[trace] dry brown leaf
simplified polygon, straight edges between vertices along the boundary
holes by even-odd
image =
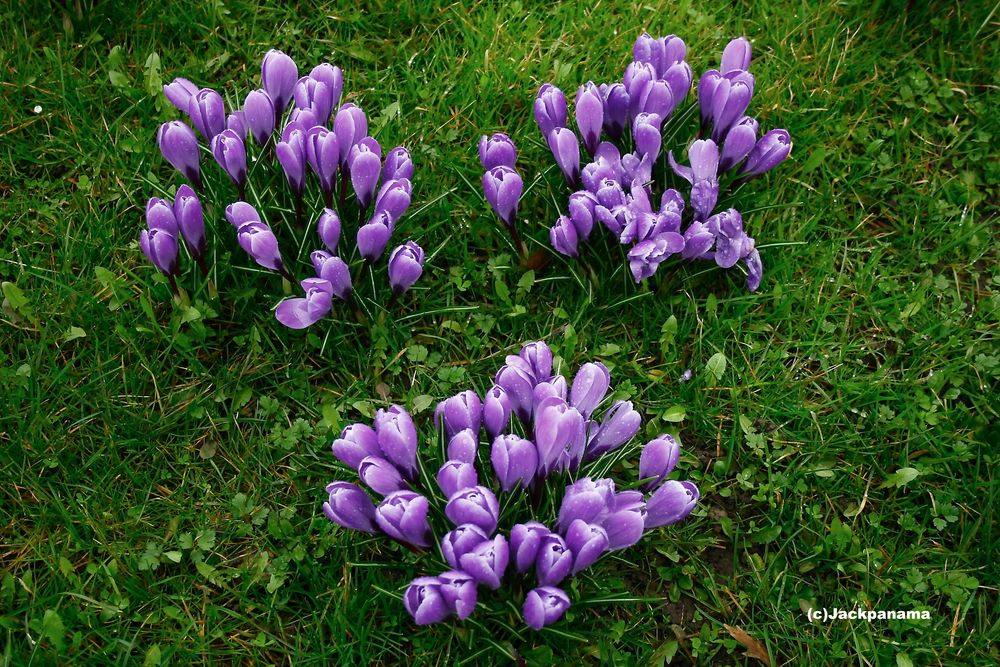
[[[725,624],[724,626],[731,636],[738,642],[746,648],[748,657],[757,659],[769,667],[771,667],[771,659],[764,644],[750,636],[747,632],[738,626],[732,626]]]

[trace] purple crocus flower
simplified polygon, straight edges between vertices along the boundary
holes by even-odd
[[[407,179],[394,179],[384,182],[375,199],[374,214],[385,212],[393,221],[398,221],[406,211],[411,203],[412,191],[412,183]]]
[[[478,526],[474,524],[463,524],[445,534],[441,541],[441,550],[446,562],[453,568],[460,568],[460,558],[481,544],[490,540],[489,536]]]
[[[369,263],[375,262],[385,249],[392,233],[392,220],[384,213],[380,213],[374,217],[366,224],[358,229],[356,240],[357,248],[361,256]]]
[[[552,130],[567,126],[567,105],[565,96],[560,89],[551,84],[547,83],[542,85],[537,94],[534,104],[534,117],[543,137],[548,137]]]
[[[637,433],[641,423],[641,417],[638,412],[634,410],[631,401],[616,401],[605,414],[596,432],[592,433],[587,448],[587,459],[591,460],[626,443]]]
[[[535,521],[524,523],[514,525],[511,531],[510,548],[513,554],[517,572],[522,573],[535,565],[542,538],[551,533],[545,525]]]
[[[315,126],[307,131],[305,138],[306,157],[309,165],[319,182],[321,188],[328,202],[331,200],[332,193],[339,164],[339,143],[336,134],[322,126]]]
[[[608,536],[608,550],[617,550],[626,548],[635,544],[641,539],[645,526],[645,515],[646,509],[642,494],[637,491],[627,491],[616,494],[608,513],[601,517],[599,524],[606,532]]]
[[[272,135],[275,127],[275,119],[276,115],[274,104],[270,96],[262,88],[249,92],[245,99],[243,110],[245,123],[258,145],[264,146]]]
[[[735,70],[748,70],[752,55],[752,48],[750,43],[744,36],[731,40],[724,49],[722,56],[720,71],[723,75]]]
[[[612,139],[616,140],[620,138],[626,126],[628,118],[629,96],[624,84],[620,83],[613,84],[602,84],[599,88],[602,97],[603,107],[603,129]]]
[[[692,482],[686,481],[667,480],[655,491],[646,503],[645,528],[650,529],[678,522],[690,514],[699,499],[699,492],[697,488]]]
[[[331,447],[334,455],[341,461],[351,468],[356,470],[365,457],[382,455],[374,429],[364,424],[357,423],[349,425],[342,430],[340,437],[334,440]]]
[[[580,153],[579,142],[572,130],[563,127],[554,129],[548,136],[548,145],[568,185],[576,188],[580,178]]]
[[[684,235],[685,244],[681,253],[681,257],[688,260],[706,257],[710,249],[715,242],[716,238],[707,228],[705,224],[696,220],[689,225],[685,230]]]
[[[253,206],[246,202],[242,201],[238,201],[227,206],[225,213],[228,222],[237,230],[245,224],[252,222],[261,222],[260,215]]]
[[[598,218],[616,237],[620,237],[625,225],[624,214],[627,202],[624,191],[619,183],[610,179],[605,179],[596,194],[598,203],[595,207],[595,212]]]
[[[652,276],[657,270],[660,264],[671,256],[683,251],[685,247],[685,241],[683,236],[675,232],[667,231],[650,238],[640,241],[629,250],[628,257],[629,267],[634,279],[638,283]]]
[[[470,616],[477,604],[477,583],[475,579],[466,573],[459,570],[450,570],[438,576],[440,583],[440,593],[451,612],[455,614],[459,620],[464,620]]]
[[[688,155],[691,166],[687,167],[677,164],[673,157],[672,152],[668,153],[668,159],[672,168],[676,174],[692,184],[691,197],[691,204],[696,221],[702,221],[709,217],[716,204],[719,193],[719,185],[717,176],[719,161],[719,150],[714,141],[707,139],[695,141],[688,150]]]
[[[448,519],[457,526],[468,523],[477,525],[488,534],[495,531],[499,515],[499,506],[495,495],[488,488],[481,486],[474,486],[460,491],[450,497],[445,508],[445,513]]]
[[[520,176],[511,167],[500,166],[487,171],[483,176],[482,183],[485,196],[488,202],[496,214],[504,224],[513,229],[517,214],[518,205],[523,189],[523,182]]]
[[[662,76],[663,80],[667,83],[671,93],[671,103],[667,114],[668,118],[686,97],[690,91],[693,79],[693,75],[690,66],[685,62],[681,61],[670,66]]]
[[[409,180],[413,178],[414,171],[414,167],[410,153],[405,147],[399,146],[389,151],[384,159],[382,179],[384,183],[397,179],[404,179]]]
[[[668,434],[662,434],[645,445],[640,455],[639,468],[639,478],[650,480],[641,487],[646,491],[654,491],[678,463],[680,452],[680,447],[675,439]]]
[[[349,300],[352,290],[352,281],[349,266],[339,257],[333,256],[323,251],[314,251],[310,256],[316,269],[317,275],[330,283],[333,295],[345,301]]]
[[[661,119],[669,117],[675,107],[672,91],[668,83],[662,79],[653,79],[641,91],[636,108],[635,117],[642,113],[655,114]]]
[[[471,430],[473,434],[478,435],[482,420],[482,403],[478,395],[473,391],[467,390],[440,402],[435,411],[435,423],[440,429],[443,425],[446,436],[450,438],[459,432],[465,430]]]
[[[579,241],[586,241],[592,232],[596,215],[595,208],[597,204],[596,196],[585,190],[581,190],[570,195],[568,203],[569,215],[576,232]]]
[[[179,231],[192,256],[198,259],[204,255],[206,241],[202,206],[193,189],[184,183],[177,190],[173,206],[173,211]]]
[[[208,143],[225,128],[226,120],[225,106],[222,98],[216,91],[206,88],[202,88],[188,100],[188,114],[195,127]]]
[[[333,209],[329,208],[325,208],[318,218],[316,225],[317,232],[324,246],[328,249],[330,253],[335,253],[338,245],[341,232],[341,222],[339,217]]]
[[[615,491],[613,482],[609,479],[594,480],[586,476],[566,487],[559,511],[557,525],[559,531],[565,533],[573,522],[579,519],[589,523],[596,523],[614,507]]]
[[[270,227],[265,222],[247,222],[239,227],[237,231],[237,240],[246,253],[262,267],[278,272],[284,272],[283,264],[278,245],[278,241]]]
[[[262,61],[261,72],[262,86],[274,104],[275,116],[275,126],[278,126],[278,119],[287,107],[298,79],[298,68],[291,58],[279,50],[272,49],[266,53]]]
[[[140,249],[153,265],[163,274],[169,276],[177,274],[179,269],[178,256],[178,243],[175,236],[162,228],[155,228],[140,231]]]
[[[509,562],[509,546],[503,535],[496,535],[493,539],[481,543],[470,551],[462,555],[459,560],[461,569],[470,575],[478,582],[493,590],[499,589],[501,580]]]
[[[703,75],[698,87],[699,103],[702,108],[702,118],[712,123],[711,138],[718,143],[724,139],[729,130],[745,113],[749,105],[753,91],[753,77],[747,72],[735,71],[723,76],[713,69]]]
[[[326,490],[329,499],[324,502],[322,508],[324,513],[330,521],[342,527],[371,533],[375,533],[376,508],[366,493],[356,484],[340,481],[327,485]]]
[[[600,526],[577,519],[572,522],[566,532],[566,545],[573,554],[573,562],[570,574],[574,576],[597,561],[608,548],[609,542],[607,531]]]
[[[655,162],[659,155],[662,140],[661,133],[662,116],[655,113],[642,112],[637,115],[633,123],[633,139],[638,152],[645,155],[649,155],[651,160]]]
[[[404,293],[418,280],[422,273],[424,260],[424,250],[417,244],[412,239],[394,249],[390,255],[388,263],[388,272],[390,284],[392,288],[392,294],[397,296]]]
[[[755,248],[751,253],[744,258],[748,273],[748,288],[752,293],[758,289],[762,279],[763,269],[759,251]]]
[[[478,438],[478,433],[468,428],[459,431],[449,438],[447,449],[448,459],[465,461],[471,464],[475,463],[479,445]]]
[[[313,110],[318,125],[326,125],[331,115],[334,103],[332,97],[333,91],[329,89],[325,83],[310,76],[305,76],[298,79],[293,89],[293,95],[294,103],[297,108]]]
[[[758,123],[753,117],[743,116],[730,130],[722,147],[719,166],[720,171],[727,171],[741,162],[750,154],[757,142]]]
[[[401,542],[420,548],[427,548],[430,544],[431,531],[427,520],[428,502],[424,496],[408,490],[401,490],[388,495],[375,510],[375,522],[387,535]]]
[[[483,134],[479,141],[478,148],[480,160],[484,169],[488,171],[499,166],[514,168],[517,156],[517,150],[515,145],[508,135],[501,133],[496,133],[489,137]]]
[[[757,142],[749,153],[746,162],[740,172],[743,181],[748,180],[764,173],[775,167],[788,157],[792,149],[792,144],[789,133],[783,129],[776,129],[768,132]]]
[[[323,318],[330,312],[332,305],[333,288],[329,281],[318,277],[304,279],[300,284],[305,293],[305,298],[291,298],[283,300],[277,307],[275,311],[276,319],[287,327],[294,329],[304,329]]]
[[[294,123],[301,127],[305,131],[317,126],[321,126],[321,122],[315,110],[311,108],[305,108],[293,107],[288,118],[288,123]]]
[[[331,109],[338,106],[342,93],[344,85],[343,74],[340,68],[325,62],[314,67],[310,72],[309,76],[313,79],[321,82],[326,85],[330,95],[331,103]],[[330,114],[328,113],[326,117],[328,119]]]
[[[444,495],[450,497],[461,491],[478,485],[478,475],[472,463],[462,460],[448,460],[441,467],[437,473],[436,480]]]
[[[533,406],[534,410],[533,415],[537,415],[538,411],[545,403],[545,399],[552,397],[556,397],[563,401],[567,399],[567,383],[565,377],[560,375],[553,377],[550,381],[542,382],[538,382],[533,389]]]
[[[570,599],[562,589],[550,586],[542,586],[532,590],[527,594],[522,611],[526,625],[537,631],[559,620],[570,606]]]
[[[535,565],[539,585],[548,586],[558,584],[569,574],[572,567],[574,558],[564,539],[559,534],[551,533],[541,538]]]
[[[604,398],[610,386],[610,372],[602,362],[588,362],[579,368],[574,378],[570,393],[570,404],[578,410],[585,418],[589,419],[594,410]]]
[[[754,249],[754,240],[746,235],[743,229],[741,215],[737,210],[732,208],[710,217],[705,223],[705,228],[715,236],[716,241],[714,259],[721,268],[730,268]]]
[[[245,139],[248,133],[248,128],[244,111],[238,110],[228,114],[226,122],[226,128],[234,131],[241,139]]]
[[[556,222],[550,229],[550,242],[553,248],[558,252],[566,256],[573,257],[579,257],[579,252],[578,248],[579,240],[576,229],[571,219],[567,216],[563,215],[558,218]]]
[[[381,496],[386,496],[397,491],[404,490],[407,486],[399,472],[391,462],[379,456],[367,456],[359,464],[357,471],[360,478],[368,487]]]
[[[350,172],[352,184],[359,205],[362,210],[366,209],[371,201],[376,189],[381,172],[380,150],[378,145],[373,139],[368,138],[360,141],[351,148],[348,160],[348,168]]]
[[[533,390],[536,382],[530,367],[518,357],[508,356],[507,362],[497,373],[495,381],[505,392],[511,408],[523,422],[527,423],[531,416],[533,409]]]
[[[337,135],[340,149],[340,162],[341,168],[348,167],[352,148],[363,138],[367,135],[368,128],[367,119],[363,111],[351,102],[341,106],[336,113],[333,122],[334,131]]]
[[[408,412],[400,406],[394,404],[386,410],[377,410],[374,422],[379,446],[385,457],[398,467],[411,480],[416,479],[417,469],[416,457],[417,443],[417,434],[415,426]]]
[[[632,62],[625,70],[623,81],[629,100],[627,122],[631,123],[635,116],[642,111],[642,95],[648,85],[658,78],[655,69],[650,63]]]
[[[491,440],[506,430],[510,422],[512,407],[506,391],[502,386],[496,385],[485,394],[483,405],[483,423],[487,433]]]
[[[198,142],[193,130],[183,122],[175,120],[162,124],[158,131],[157,139],[160,150],[166,160],[186,178],[196,185],[194,186],[200,189],[201,185]]]
[[[526,487],[531,482],[537,469],[538,457],[537,451],[533,443],[514,434],[500,435],[494,439],[491,450],[491,462],[497,478],[504,492],[510,492],[517,484]]]
[[[651,64],[661,78],[667,69],[674,64],[684,60],[686,53],[686,46],[682,39],[674,35],[659,38],[655,38],[646,33],[642,33],[633,45],[633,60]]]
[[[549,380],[552,376],[553,354],[550,348],[545,342],[540,340],[527,343],[523,345],[518,355],[528,366],[536,381],[541,382]]]
[[[604,123],[604,103],[600,90],[591,80],[579,88],[576,96],[575,113],[578,129],[583,140],[584,146],[590,156],[594,156],[598,146]]]
[[[411,581],[403,597],[405,607],[412,617],[417,625],[427,625],[443,621],[450,615],[451,609],[442,594],[442,581],[437,577],[417,577]]]
[[[300,198],[304,190],[307,160],[305,142],[305,133],[298,125],[294,126],[290,125],[283,134],[282,140],[275,145],[275,154],[285,174],[288,183],[294,195]]]
[[[188,113],[190,99],[196,94],[200,88],[186,78],[177,77],[169,84],[163,85],[163,93],[170,103],[181,112]]]
[[[581,462],[586,444],[585,435],[585,421],[582,415],[563,400],[557,397],[551,397],[544,400],[536,409],[536,416],[534,426],[534,440],[538,450],[538,471],[541,476],[546,476],[555,469],[575,470]]]
[[[211,141],[211,150],[216,161],[228,175],[239,192],[242,200],[246,181],[247,169],[246,152],[243,140],[232,130],[226,129],[217,134]]]
[[[168,200],[155,197],[148,199],[145,216],[147,228],[151,230],[156,229],[165,231],[176,237],[179,233],[178,228],[178,224],[172,207]]]

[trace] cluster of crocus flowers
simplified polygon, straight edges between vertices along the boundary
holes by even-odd
[[[553,353],[543,341],[526,344],[517,355],[509,355],[484,398],[469,390],[442,401],[435,410],[435,425],[444,437],[444,460],[433,479],[427,479],[418,454],[419,435],[411,416],[398,405],[377,412],[373,426],[352,423],[332,444],[333,455],[357,474],[358,482],[338,481],[328,484],[324,514],[341,527],[384,535],[421,555],[436,545],[443,560],[439,573],[413,579],[403,595],[404,606],[419,625],[441,622],[453,616],[462,621],[475,611],[482,589],[519,595],[524,623],[537,630],[560,619],[571,605],[565,582],[598,561],[604,554],[634,546],[648,531],[680,521],[692,511],[700,494],[693,482],[668,479],[679,459],[681,449],[674,437],[664,433],[641,447],[628,447],[640,429],[641,417],[629,401],[610,401],[611,381],[609,370],[598,361],[582,365],[571,380],[553,371]],[[639,453],[638,481],[621,490],[612,475],[620,462],[636,449]],[[443,515],[448,525],[435,524],[434,519]]]
[[[243,105],[228,109],[221,94],[179,77],[163,88],[166,98],[190,121],[176,120],[163,124],[156,136],[162,155],[195,187],[181,186],[177,199],[197,204],[199,224],[204,210],[196,194],[220,193],[224,187],[207,188],[211,180],[201,167],[201,141],[234,188],[236,200],[225,206],[225,217],[233,227],[240,246],[260,266],[300,285],[305,296],[286,299],[274,310],[278,320],[290,328],[306,328],[331,312],[333,299],[350,300],[353,290],[350,262],[356,259],[359,271],[373,264],[385,253],[396,226],[411,204],[414,167],[409,151],[400,145],[384,154],[376,139],[368,135],[368,120],[361,107],[341,100],[345,82],[340,68],[322,62],[302,77],[295,62],[283,52],[271,50],[262,58],[260,87],[239,98]],[[321,246],[308,255],[314,274],[300,281],[294,276],[300,262],[283,260],[274,223],[282,221],[281,188],[271,188],[272,173],[287,185],[297,230],[305,227],[306,203],[318,202],[315,230]],[[156,198],[147,209],[148,231],[143,233],[142,247],[154,265],[172,279],[177,272],[177,226],[166,225]],[[424,250],[410,239],[390,252],[387,271],[391,288],[390,304],[414,284],[424,270]],[[344,254],[340,239],[344,217],[358,220],[354,249]],[[204,267],[204,226],[194,242],[181,226],[180,231],[192,256]],[[300,249],[308,246],[306,239],[298,238],[295,244]]]

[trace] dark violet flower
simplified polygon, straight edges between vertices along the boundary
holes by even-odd
[[[235,131],[227,129],[217,134],[211,141],[211,150],[216,161],[228,175],[236,188],[242,193],[246,183],[247,167],[245,146],[243,141]]]
[[[385,411],[381,409],[377,411],[374,422],[379,446],[385,457],[398,467],[408,479],[415,479],[417,472],[416,454],[417,446],[417,434],[415,426],[408,412],[400,406],[393,405]]]
[[[375,192],[381,172],[380,148],[374,140],[368,141],[360,141],[351,148],[348,160],[348,168],[350,172],[352,185],[359,205],[363,210],[367,208]]]
[[[190,99],[197,94],[199,88],[193,83],[185,78],[177,77],[169,84],[165,84],[163,87],[164,94],[172,105],[185,114],[188,113]]]
[[[557,526],[560,532],[565,533],[571,524],[578,519],[588,523],[596,523],[614,507],[615,491],[613,482],[609,479],[593,480],[586,476],[566,487],[558,515]]]
[[[510,422],[512,407],[506,391],[501,385],[496,385],[486,393],[483,404],[483,423],[488,436],[492,440],[508,428]]]
[[[596,216],[595,208],[597,204],[596,196],[585,190],[581,190],[570,195],[568,205],[570,218],[576,231],[578,240],[587,241],[593,229]]]
[[[559,397],[549,397],[537,406],[534,423],[534,439],[538,452],[538,474],[544,477],[554,470],[576,470],[582,460],[586,446],[585,421],[582,415]]]
[[[331,115],[333,107],[332,92],[325,83],[310,76],[305,76],[298,79],[293,89],[294,105],[300,109],[310,109],[314,114],[318,125],[326,125]]]
[[[335,253],[338,245],[341,232],[341,222],[339,217],[333,209],[329,208],[325,208],[318,218],[316,225],[317,232],[324,246],[331,253]]]
[[[624,191],[619,183],[610,179],[605,179],[601,183],[596,195],[598,203],[595,207],[596,216],[616,237],[620,237],[621,233],[624,228],[624,210],[627,202]]]
[[[579,240],[576,229],[571,219],[567,216],[563,215],[558,218],[556,222],[550,229],[550,242],[553,248],[560,253],[566,256],[573,257],[578,257],[579,253],[578,246]]]
[[[672,168],[677,175],[692,183],[691,202],[695,220],[702,221],[709,217],[717,202],[719,193],[719,185],[717,176],[719,161],[719,149],[713,140],[698,140],[691,145],[688,151],[688,155],[691,166],[687,167],[677,164],[673,157],[672,152],[668,154],[668,159]]]
[[[481,486],[474,486],[460,491],[450,497],[445,508],[445,513],[448,519],[457,526],[468,523],[475,524],[489,534],[495,531],[499,514],[499,506],[495,495],[488,488]]]
[[[384,212],[394,221],[399,221],[410,205],[412,193],[412,183],[406,179],[394,179],[384,182],[375,199],[375,206],[374,211],[376,215]]]
[[[599,88],[602,97],[603,107],[603,131],[615,140],[620,138],[626,126],[628,119],[629,98],[628,93],[624,85],[620,83],[613,84],[602,84]]]
[[[496,535],[493,539],[481,543],[470,551],[462,555],[459,560],[460,569],[472,576],[475,580],[493,590],[499,589],[501,580],[509,562],[509,546],[503,535]]]
[[[570,404],[578,410],[585,418],[589,419],[594,410],[603,400],[610,386],[610,372],[602,362],[590,362],[581,366],[575,375],[570,393]]]
[[[488,202],[496,214],[505,225],[512,228],[516,220],[518,205],[523,189],[523,182],[520,176],[511,167],[500,166],[487,171],[483,176],[482,183],[485,196]]]
[[[759,252],[756,248],[744,259],[748,273],[748,288],[752,293],[758,289],[762,279],[763,269]]]
[[[353,289],[349,266],[341,258],[322,251],[314,251],[310,256],[317,274],[321,278],[329,282],[333,295],[345,301],[349,299]]]
[[[537,467],[538,458],[537,451],[533,443],[514,434],[500,435],[494,439],[491,450],[491,461],[494,471],[503,491],[508,493],[516,486],[526,487],[534,477]]]
[[[720,71],[723,75],[735,70],[748,70],[752,55],[752,48],[750,43],[744,36],[731,40],[724,49],[722,56]]]
[[[445,534],[441,541],[441,549],[444,557],[449,566],[459,569],[461,557],[481,544],[490,540],[489,536],[478,526],[473,524],[463,524]]]
[[[682,252],[685,246],[684,237],[677,233],[668,231],[639,242],[631,248],[628,254],[629,267],[634,279],[638,283],[652,276],[656,271],[661,263],[673,255]]]
[[[554,129],[567,126],[567,105],[565,96],[560,89],[546,82],[539,90],[534,103],[534,116],[543,137],[547,138]]]
[[[547,137],[549,147],[568,185],[576,188],[580,178],[580,153],[579,142],[575,134],[570,129],[562,127],[554,129]]]
[[[571,575],[575,575],[598,560],[608,548],[609,541],[607,532],[600,526],[577,519],[572,522],[566,532],[566,545],[574,555]]]
[[[329,92],[331,109],[338,106],[342,93],[344,85],[343,74],[340,68],[324,62],[318,65],[311,70],[309,75],[312,79],[324,83]],[[325,119],[328,119],[330,114],[328,113]]]
[[[594,156],[598,146],[604,123],[604,103],[600,90],[591,80],[579,88],[576,96],[575,113],[578,128],[585,147],[589,155]]]
[[[669,67],[676,63],[683,61],[686,55],[686,46],[682,39],[674,35],[658,38],[653,38],[647,33],[642,33],[633,45],[633,59],[637,61],[652,64],[658,76],[662,77]]]
[[[474,464],[476,460],[479,445],[478,438],[478,432],[473,432],[472,429],[463,429],[451,436],[448,442],[447,449],[448,458],[452,460],[459,460]]]
[[[154,228],[140,231],[140,249],[153,265],[162,273],[169,276],[177,274],[179,268],[178,257],[178,244],[176,236],[161,228]]]
[[[349,425],[342,430],[340,437],[334,440],[332,444],[332,452],[338,459],[354,470],[356,470],[364,458],[374,456],[381,456],[382,452],[379,447],[376,433],[372,428],[364,424],[357,423]]]
[[[649,479],[642,487],[646,492],[656,489],[659,485],[674,468],[678,461],[680,453],[680,447],[675,439],[668,434],[663,434],[646,444],[641,453],[639,463],[639,479]]]
[[[248,255],[262,267],[278,272],[283,272],[283,264],[278,245],[278,241],[270,227],[265,222],[248,222],[241,225],[237,231],[237,239],[240,245]]]
[[[188,114],[195,127],[204,138],[209,142],[225,128],[226,120],[225,106],[222,98],[216,91],[206,88],[202,88],[188,100]]]
[[[368,128],[367,119],[363,111],[351,102],[341,106],[336,113],[334,118],[333,127],[338,139],[340,151],[340,164],[342,168],[347,167],[352,148],[366,136]]]
[[[478,476],[473,465],[463,460],[449,460],[442,465],[437,474],[436,480],[444,495],[450,497],[461,491],[478,485]]]
[[[714,88],[711,78],[705,89],[711,88],[711,98],[707,116],[712,125],[712,139],[718,143],[724,139],[729,130],[745,113],[749,105],[753,91],[753,78],[750,74],[742,72],[722,76],[714,80]],[[702,89],[699,81],[699,102],[702,103]],[[729,78],[734,74],[739,74],[739,77]],[[702,78],[711,74],[707,73]]]
[[[678,522],[684,518],[692,511],[698,500],[699,492],[697,488],[692,482],[686,481],[667,480],[655,491],[646,503],[645,528],[650,529]]]
[[[587,447],[587,459],[593,459],[626,443],[637,433],[641,423],[641,417],[638,412],[634,410],[631,401],[616,401],[606,413],[597,430],[593,433]]]
[[[200,174],[198,140],[192,129],[181,121],[171,121],[161,125],[158,131],[157,139],[160,150],[166,160],[186,178],[199,187],[201,183]]]
[[[426,498],[412,491],[402,490],[388,495],[375,510],[375,522],[387,535],[399,541],[420,548],[430,547],[431,530],[427,520],[428,502]]]
[[[437,577],[417,577],[411,581],[403,597],[405,607],[412,617],[417,625],[426,625],[440,622],[446,619],[452,611],[442,594],[442,581]]]
[[[321,189],[328,198],[332,193],[339,164],[339,144],[336,134],[322,126],[315,126],[307,131],[305,138],[306,157],[309,165],[319,182]]]
[[[177,189],[173,206],[173,211],[180,234],[184,240],[187,247],[192,256],[199,258],[203,256],[205,248],[205,230],[202,206],[193,189],[185,184]]]
[[[634,116],[637,118],[641,113],[654,114],[662,119],[670,116],[675,106],[671,89],[668,83],[661,79],[655,79],[646,84],[639,97]]]
[[[321,122],[315,110],[311,108],[305,108],[293,107],[289,114],[288,123],[294,123],[303,129],[303,131],[307,131],[312,128],[317,126],[321,126]]]
[[[273,101],[263,88],[249,92],[245,99],[243,108],[244,120],[251,134],[258,145],[264,146],[270,138],[275,128],[275,110]]]
[[[356,484],[340,481],[329,484],[326,488],[328,499],[322,507],[324,513],[330,521],[342,527],[372,533],[376,532],[375,519],[376,509],[373,503],[366,493]]]
[[[473,391],[467,390],[440,402],[435,411],[435,422],[439,428],[443,426],[446,436],[450,438],[459,432],[465,430],[471,430],[474,435],[478,436],[482,420],[482,403],[478,395]]]
[[[383,253],[392,233],[391,221],[385,213],[379,213],[366,224],[358,229],[356,243],[359,253],[367,262],[372,263]]]
[[[720,171],[727,171],[741,162],[750,154],[757,142],[758,122],[751,117],[744,116],[732,127],[727,135],[721,151],[719,167]]]
[[[496,133],[489,137],[484,135],[480,138],[478,146],[479,155],[482,166],[487,171],[499,166],[514,168],[517,156],[517,150],[515,145],[508,135],[501,133]]]
[[[510,534],[510,549],[513,553],[516,569],[521,574],[535,565],[542,538],[551,533],[545,525],[535,521],[514,525]]]
[[[574,558],[565,541],[559,534],[551,533],[541,538],[535,565],[536,572],[539,584],[545,586],[558,584],[569,574],[572,567]]]
[[[275,125],[278,125],[277,120],[286,109],[292,96],[295,85],[299,78],[297,66],[291,58],[279,50],[272,49],[266,53],[262,61],[261,72],[262,86],[274,104],[275,116]]]
[[[361,461],[357,470],[359,477],[368,487],[381,496],[386,496],[394,492],[406,489],[407,487],[399,472],[391,462],[379,456],[368,456]]]
[[[283,139],[275,145],[275,154],[285,174],[288,183],[295,196],[301,196],[305,187],[305,181],[307,160],[305,142],[305,132],[297,125],[283,133]]]
[[[287,327],[294,329],[304,329],[326,316],[332,308],[333,289],[331,283],[321,278],[315,277],[303,280],[300,284],[305,293],[305,298],[291,298],[283,300],[277,307],[275,311],[276,319]]]
[[[671,115],[686,97],[690,91],[693,79],[693,75],[690,66],[685,62],[681,61],[674,64],[669,67],[662,77],[669,87],[671,94],[671,104],[667,116]]]
[[[459,620],[464,620],[470,616],[477,604],[477,582],[473,577],[459,570],[450,570],[438,576],[440,583],[440,593],[451,612],[455,614]]]
[[[405,147],[399,146],[389,151],[386,156],[383,167],[382,179],[384,183],[397,179],[404,179],[409,180],[413,178],[414,171],[414,167],[410,153]]]
[[[526,625],[537,631],[559,620],[570,606],[570,599],[563,590],[556,587],[544,586],[533,589],[527,594],[522,611]]]
[[[792,149],[792,144],[789,133],[783,129],[776,129],[768,132],[756,143],[750,152],[740,174],[745,181],[764,173],[775,167],[788,157]]]

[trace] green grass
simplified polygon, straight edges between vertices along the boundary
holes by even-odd
[[[435,664],[508,662],[517,654],[532,664],[756,664],[723,626],[738,626],[766,645],[774,665],[992,665],[1000,661],[996,527],[1000,281],[997,246],[998,16],[996,3],[805,2],[652,4],[512,3],[509,7],[379,3],[368,11],[316,3],[150,3],[148,8],[21,6],[2,10],[0,125],[0,277],[11,283],[0,327],[0,627],[3,664]],[[677,427],[686,452],[680,468],[703,489],[696,516],[574,580],[568,619],[537,635],[493,598],[466,623],[414,628],[398,600],[403,585],[421,571],[411,556],[385,543],[338,530],[318,514],[323,485],[339,474],[327,447],[333,431],[387,403],[442,398],[470,385],[484,391],[504,355],[534,338],[546,338],[569,367],[597,357],[612,367],[617,388],[649,416],[645,435]],[[267,310],[281,293],[269,276],[227,268],[231,242],[218,249],[220,302],[208,303],[193,272],[185,278],[197,311],[177,307],[136,246],[146,196],[180,182],[153,147],[154,129],[173,113],[150,91],[147,58],[156,52],[164,81],[180,75],[235,93],[256,84],[260,56],[274,45],[304,64],[328,59],[345,69],[348,89],[374,119],[396,102],[401,110],[377,135],[384,147],[406,142],[417,160],[416,203],[432,202],[402,226],[433,253],[428,272],[400,309],[367,327],[327,320],[307,336],[281,329]],[[757,90],[752,108],[765,127],[786,126],[796,143],[793,159],[749,188],[744,209],[766,265],[761,292],[747,294],[740,272],[667,263],[647,286],[633,285],[618,248],[598,239],[588,257],[594,276],[557,258],[527,277],[479,194],[475,140],[482,132],[508,130],[522,148],[522,171],[530,182],[522,229],[533,248],[542,249],[564,191],[530,119],[534,90],[550,79],[564,88],[620,77],[637,33],[683,35],[696,72],[715,65],[724,40],[742,33],[754,39]],[[807,623],[804,608],[929,609],[932,620]],[[710,382],[705,363],[719,351],[729,360],[721,382]],[[674,405],[685,408],[680,424],[661,418]],[[429,439],[430,408],[418,415]]]

